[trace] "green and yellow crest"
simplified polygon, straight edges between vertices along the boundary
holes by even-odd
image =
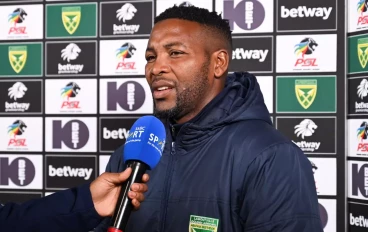
[[[23,69],[26,63],[27,59],[27,46],[9,46],[8,51],[8,55],[10,64],[13,69],[16,73],[20,73]]]
[[[297,99],[300,104],[304,109],[308,109],[312,104],[314,101],[316,97],[317,91],[317,80],[295,80],[295,91]]]
[[[368,38],[360,38],[362,39],[358,39],[357,43],[357,47],[358,51],[357,52],[360,64],[363,69],[366,67],[368,59]]]
[[[81,17],[81,7],[75,6],[77,7],[62,7],[62,21],[65,28],[68,33],[72,35],[77,29],[80,23]]]
[[[194,215],[190,215],[189,232],[217,232],[219,223],[219,219],[204,217]]]

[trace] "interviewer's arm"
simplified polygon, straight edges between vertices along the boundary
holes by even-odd
[[[244,232],[323,232],[319,215],[318,202],[312,170],[310,162],[300,149],[290,143],[277,144],[265,149],[251,164],[247,172],[247,180],[243,191],[244,197],[240,215],[243,220]]]
[[[71,232],[76,231],[80,232],[89,231],[99,224],[102,219],[97,213],[94,207],[89,186],[91,184],[85,184],[78,187],[60,191],[46,197],[29,201],[22,204],[9,203],[0,207],[0,231],[9,231],[16,232],[20,231],[35,232],[47,232],[51,231],[56,232]]]

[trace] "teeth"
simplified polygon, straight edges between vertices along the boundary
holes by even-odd
[[[161,87],[157,89],[160,91],[165,90],[170,88],[168,87],[164,86],[166,87]]]

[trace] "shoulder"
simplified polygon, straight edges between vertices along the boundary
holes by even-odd
[[[105,171],[108,172],[119,172],[123,170],[124,168],[123,156],[124,150],[124,145],[122,145],[112,153],[107,164]]]
[[[242,157],[245,156],[249,161],[252,160],[258,156],[265,153],[277,151],[282,151],[286,149],[291,149],[290,152],[294,152],[298,153],[302,151],[287,137],[279,131],[273,126],[261,120],[249,120],[236,123],[229,125],[226,130],[228,135],[231,139],[230,143],[232,143],[235,147],[240,148],[237,154]]]

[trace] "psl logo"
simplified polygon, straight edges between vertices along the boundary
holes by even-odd
[[[303,57],[298,59],[297,59],[294,65],[295,67],[299,65],[303,67],[308,66],[318,66],[316,63],[316,58],[304,58],[304,55],[311,55],[315,50],[315,49],[318,45],[314,39],[310,38],[305,38],[299,43],[295,45],[295,51],[294,51],[297,56],[301,55]]]
[[[26,139],[17,139],[16,136],[20,136],[21,135],[25,132],[25,128],[27,128],[26,124],[21,120],[16,120],[13,124],[8,127],[8,133],[12,138],[9,140],[8,145],[9,146],[13,145],[14,146],[18,147],[22,147],[26,146],[25,141],[26,143]]]
[[[65,28],[68,33],[72,35],[73,34],[74,34],[78,27],[80,23],[81,17],[81,7],[62,7],[62,21]]]
[[[8,51],[9,63],[10,61],[11,66],[16,73],[20,73],[23,69],[26,63],[27,59],[27,46],[9,46]]]
[[[69,82],[65,87],[61,89],[61,95],[62,97],[67,99],[67,101],[63,101],[61,106],[62,110],[64,107],[68,109],[79,109],[79,101],[69,101],[69,98],[73,98],[77,96],[81,87],[80,89],[79,85],[74,82]]]
[[[317,80],[295,80],[295,91],[297,99],[300,104],[304,109],[308,109],[311,106],[315,99],[317,92]]]
[[[362,122],[360,126],[357,130],[357,137],[359,142],[358,144],[357,151],[366,152],[368,151],[368,143],[364,143],[364,140],[367,140],[368,134],[368,123],[364,121],[365,122]]]
[[[368,0],[359,0],[357,4],[357,10],[360,15],[358,19],[357,25],[363,25],[368,23],[368,16],[364,15],[365,12],[366,14],[368,7]]]
[[[362,39],[358,39],[357,46],[358,51],[357,52],[360,64],[363,69],[366,67],[368,59],[368,38],[360,38]]]
[[[15,25],[23,23],[27,15],[27,14],[24,9],[20,8],[17,8],[17,9],[12,12],[14,13],[9,14],[8,17],[8,22],[15,26],[10,27],[8,34],[14,33],[15,34],[26,34],[26,27],[18,27]]]
[[[137,49],[136,48],[134,45],[128,42],[128,43],[123,44],[121,47],[116,50],[116,58],[118,59],[118,63],[116,67],[116,70],[121,69],[135,69],[134,64],[135,66],[135,62],[125,62],[125,59],[128,58],[128,59],[132,57]]]

